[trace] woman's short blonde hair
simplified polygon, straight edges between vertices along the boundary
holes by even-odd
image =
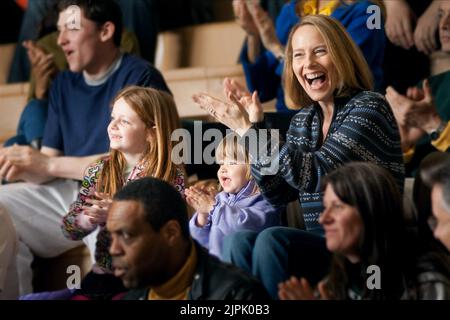
[[[369,67],[361,51],[339,21],[331,17],[323,15],[310,15],[302,18],[301,22],[294,26],[291,30],[286,48],[286,56],[283,74],[283,82],[285,94],[285,102],[288,107],[292,109],[298,109],[309,105],[313,103],[312,99],[308,96],[296,77],[293,68],[293,54],[292,43],[294,33],[301,27],[307,25],[311,25],[315,27],[321,35],[327,47],[328,52],[335,67],[339,78],[338,87],[335,93],[335,97],[340,97],[349,95],[352,90],[373,90],[373,78]]]

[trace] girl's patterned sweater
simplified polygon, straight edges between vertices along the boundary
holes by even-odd
[[[112,272],[111,257],[108,251],[110,244],[110,236],[106,228],[105,224],[92,224],[87,216],[82,211],[82,207],[89,204],[85,200],[96,193],[96,185],[102,170],[105,164],[110,159],[107,157],[96,161],[87,167],[77,199],[70,207],[69,211],[63,219],[61,227],[65,237],[72,240],[80,240],[91,233],[100,228],[97,238],[95,254],[96,265],[106,272]],[[134,167],[126,180],[126,183],[144,177],[145,164],[141,163]],[[173,183],[174,187],[184,196],[184,172],[178,168],[176,177]]]

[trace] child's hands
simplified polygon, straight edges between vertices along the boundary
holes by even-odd
[[[83,206],[82,208],[85,215],[89,217],[90,223],[95,224],[103,224],[106,222],[108,210],[112,202],[111,198],[108,194],[96,192],[91,198],[87,198],[86,201],[91,206]]]
[[[208,218],[209,213],[211,212],[216,201],[214,195],[209,192],[205,190],[194,187],[191,187],[185,190],[186,199],[187,203],[195,209],[198,214],[197,221],[197,225],[202,226],[206,225]]]

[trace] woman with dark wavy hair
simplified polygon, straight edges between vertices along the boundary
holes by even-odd
[[[326,278],[319,283],[317,293],[313,292],[307,280],[293,277],[279,286],[279,298],[284,299],[313,299],[318,297],[336,299],[448,299],[450,295],[450,285],[447,277],[434,265],[429,263],[426,269],[422,268],[426,257],[416,250],[417,241],[415,236],[406,230],[401,194],[393,178],[385,169],[371,163],[355,162],[343,166],[329,174],[323,181],[324,191],[324,210],[319,220],[325,231],[327,249],[333,252],[330,272]]]

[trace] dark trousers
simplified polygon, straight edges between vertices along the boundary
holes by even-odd
[[[328,273],[331,259],[331,255],[326,248],[325,239],[324,237],[305,231],[293,228],[283,227],[271,227],[259,233],[248,231],[240,231],[225,238],[222,256],[224,260],[240,267],[260,279],[263,284],[273,299],[278,299],[278,284],[286,280],[293,275],[306,278],[313,286],[319,281]]]

